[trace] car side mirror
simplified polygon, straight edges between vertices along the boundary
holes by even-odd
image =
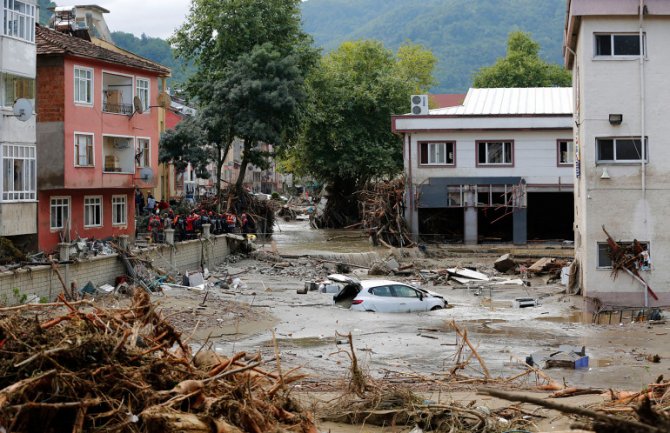
[[[422,302],[424,298],[424,297],[422,293],[419,293],[419,298]]]

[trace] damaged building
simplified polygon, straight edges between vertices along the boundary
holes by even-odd
[[[574,156],[572,122],[572,90],[568,88],[532,88],[516,89],[491,88],[487,89],[470,89],[462,105],[429,110],[424,95],[413,96],[411,114],[393,116],[392,131],[403,135],[405,173],[407,177],[406,218],[414,235],[425,241],[475,243],[499,242],[521,244],[534,241],[560,241],[573,239],[573,204]]]
[[[670,305],[668,254],[670,243],[664,217],[668,212],[670,197],[667,133],[670,127],[666,117],[667,102],[670,98],[667,74],[670,57],[666,44],[670,38],[670,2],[657,0],[621,0],[616,2],[601,0],[569,0],[567,4],[564,48],[565,66],[573,72],[576,154],[578,167],[575,190],[575,257],[580,263],[579,283],[591,308],[661,306]]]

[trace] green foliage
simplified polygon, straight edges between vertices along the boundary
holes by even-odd
[[[182,172],[185,170],[189,162],[193,165],[198,173],[206,170],[205,167],[211,158],[210,151],[206,145],[206,134],[197,118],[187,117],[173,129],[167,130],[162,134],[159,146],[159,162],[164,163],[172,163],[177,171]]]
[[[327,50],[334,50],[343,42],[349,40],[374,39],[382,41],[386,47],[395,50],[408,39],[431,50],[439,60],[435,71],[436,85],[430,90],[436,93],[463,92],[469,87],[473,73],[482,67],[494,63],[497,58],[504,55],[507,36],[511,31],[520,30],[531,33],[543,48],[541,58],[556,63],[562,62],[562,43],[565,12],[565,0],[310,0],[302,4],[303,19],[305,30],[313,36],[317,45]]]
[[[166,40],[154,37],[150,37],[144,34],[139,37],[129,33],[117,31],[112,33],[112,37],[116,45],[133,53],[170,68],[171,70],[171,77],[168,81],[168,85],[174,87],[178,87],[187,81],[188,78],[193,74],[195,70],[192,63],[179,61],[173,54],[173,50]]]
[[[406,111],[410,95],[414,92],[424,91],[432,81],[431,73],[435,60],[431,53],[415,45],[406,45],[395,54],[377,41],[345,42],[338,50],[324,57],[308,81],[310,90],[309,113],[305,120],[299,148],[293,153],[287,165],[292,166],[299,165],[296,172],[306,172],[344,194],[350,194],[371,179],[394,176],[402,170],[401,139],[391,132],[389,121],[391,115]],[[409,57],[423,59],[412,68],[408,67],[407,61]]]
[[[554,86],[565,87],[571,86],[571,73],[557,65],[547,63],[539,57],[539,44],[533,40],[529,34],[517,31],[509,34],[507,53],[506,57],[499,58],[494,65],[482,68],[474,75],[473,87],[479,88],[522,87],[550,87]]]

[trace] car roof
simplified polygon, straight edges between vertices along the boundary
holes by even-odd
[[[401,282],[389,280],[373,279],[375,280],[363,280],[359,283],[363,289],[367,289],[380,286],[391,285],[403,285],[407,286],[407,284]]]

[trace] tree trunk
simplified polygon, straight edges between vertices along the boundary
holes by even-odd
[[[235,186],[236,193],[240,194],[242,192],[243,188],[244,179],[249,161],[249,156],[251,148],[252,143],[250,139],[246,138],[244,140],[243,157],[241,162],[240,169],[237,180]]]
[[[233,138],[228,138],[224,146],[217,146],[216,178],[217,180],[216,192],[217,202],[217,211],[220,212],[222,208],[222,178],[221,180],[222,168],[224,163],[230,150]]]

